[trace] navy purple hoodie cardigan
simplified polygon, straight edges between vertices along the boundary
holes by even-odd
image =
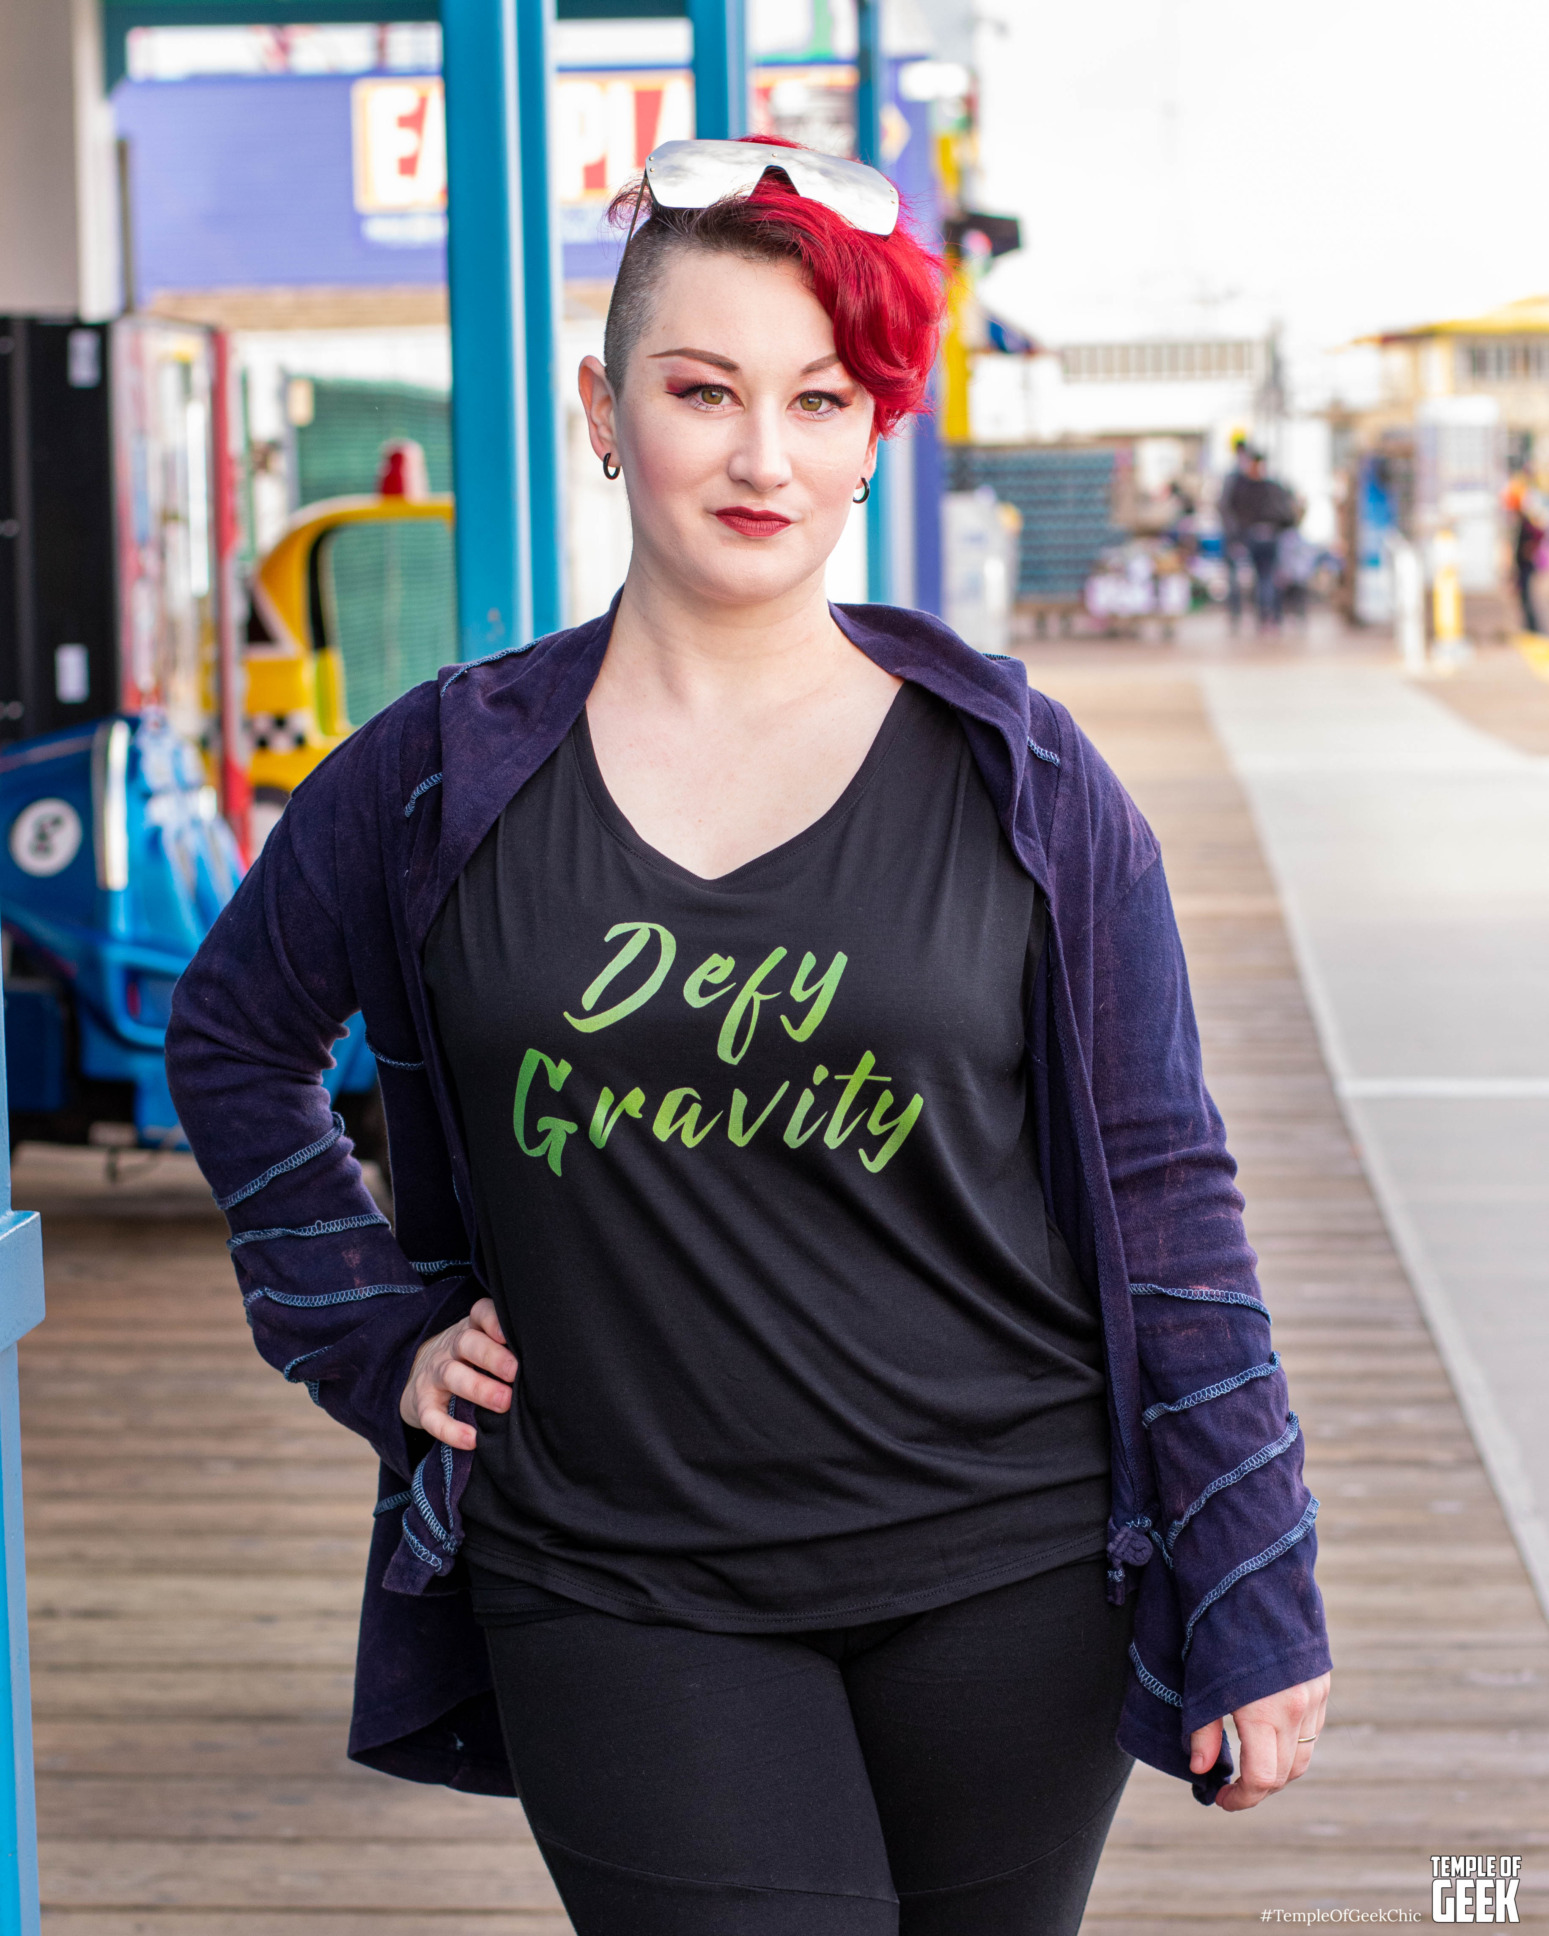
[[[565,738],[596,680],[612,614],[521,649],[445,670],[363,726],[306,781],[177,988],[167,1049],[179,1118],[223,1211],[248,1320],[262,1355],[377,1451],[382,1468],[361,1622],[350,1755],[396,1775],[484,1792],[513,1793],[483,1644],[458,1567],[459,1501],[473,1455],[448,1451],[402,1421],[397,1406],[416,1349],[481,1296],[467,1155],[421,972],[422,944],[453,883],[509,801]],[[1049,1210],[1101,1300],[1112,1432],[1109,1598],[1139,1593],[1120,1745],[1153,1766],[1188,1780],[1189,1731],[1329,1667],[1301,1439],[1257,1285],[1221,1120],[1206,1090],[1186,971],[1155,838],[1117,779],[1061,706],[1030,690],[1020,662],[986,659],[930,617],[889,607],[836,608],[845,634],[886,671],[923,686],[956,709],[1013,851],[1047,896],[1052,921],[1029,1024],[1030,1081]],[[395,1222],[370,1197],[319,1075],[357,1008],[380,1066],[393,1170]],[[1208,1801],[1231,1772],[1226,1753],[1195,1793]]]

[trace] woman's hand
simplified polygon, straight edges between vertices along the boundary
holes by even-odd
[[[1331,1676],[1327,1674],[1250,1703],[1233,1713],[1242,1757],[1237,1777],[1217,1794],[1216,1805],[1228,1811],[1247,1810],[1302,1775],[1310,1763],[1316,1738],[1324,1726]],[[1197,1775],[1208,1773],[1220,1755],[1223,1724],[1219,1719],[1191,1733],[1191,1771]]]
[[[446,1407],[452,1395],[492,1412],[506,1413],[512,1402],[511,1385],[517,1375],[518,1363],[506,1344],[492,1299],[480,1298],[468,1316],[425,1342],[419,1349],[399,1404],[402,1418],[455,1450],[472,1450],[478,1441],[474,1425],[452,1418]]]

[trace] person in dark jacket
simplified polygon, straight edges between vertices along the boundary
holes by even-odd
[[[1222,557],[1226,573],[1227,603],[1231,630],[1235,633],[1240,625],[1242,613],[1242,573],[1249,563],[1243,523],[1238,504],[1239,493],[1248,479],[1254,453],[1246,438],[1238,435],[1232,442],[1232,466],[1223,480],[1217,498],[1217,512],[1221,528]]]
[[[1502,500],[1511,518],[1514,576],[1522,617],[1522,628],[1525,633],[1536,636],[1542,633],[1535,606],[1533,584],[1539,568],[1546,532],[1545,509],[1532,474],[1524,467],[1514,472]]]
[[[1222,494],[1223,507],[1228,506],[1233,526],[1251,564],[1254,576],[1256,622],[1261,629],[1275,629],[1281,621],[1281,589],[1279,571],[1279,550],[1283,534],[1297,525],[1299,517],[1294,497],[1283,484],[1269,476],[1262,451],[1247,449],[1245,470],[1233,474]]]
[[[926,1936],[1020,1930],[1072,1936],[1135,1753],[1229,1811],[1249,1808],[1306,1770],[1324,1717],[1329,1666],[1301,1450],[1200,1049],[1155,837],[1068,714],[921,613],[828,604],[823,572],[886,434],[923,402],[940,320],[938,276],[874,171],[780,145],[685,142],[652,156],[611,307],[603,355],[580,374],[595,455],[629,493],[635,548],[626,584],[603,619],[444,673],[371,720],[301,788],[178,990],[168,1052],[180,1118],[221,1205],[258,1348],[382,1456],[350,1745],[357,1759],[407,1777],[520,1796],[579,1936]],[[391,1226],[370,1198],[318,1077],[357,1006],[380,1065],[395,1188]],[[1243,1752],[1236,1780],[1221,1721],[1232,1714]]]

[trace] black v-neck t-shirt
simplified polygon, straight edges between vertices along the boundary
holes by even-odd
[[[481,1568],[611,1612],[720,1630],[802,1630],[918,1612],[1101,1551],[1108,1506],[1108,1429],[1097,1304],[1046,1217],[1028,1100],[1025,1022],[1044,929],[1040,895],[1009,849],[954,712],[919,687],[902,687],[860,769],[832,808],[794,839],[715,880],[698,877],[642,842],[606,792],[584,719],[507,807],[456,884],[426,944],[425,970],[470,1152],[484,1273],[520,1368],[510,1415],[478,1414],[479,1447],[463,1503],[467,1553]]]

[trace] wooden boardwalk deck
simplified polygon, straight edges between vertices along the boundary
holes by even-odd
[[[23,1347],[26,1478],[45,1931],[63,1936],[557,1936],[568,1927],[514,1806],[399,1784],[349,1767],[341,1755],[372,1480],[370,1458],[255,1358],[232,1289],[217,1216],[189,1164],[175,1159],[109,1193],[87,1155],[26,1151],[17,1165],[16,1201],[44,1209],[50,1319]],[[1177,656],[1103,651],[1040,657],[1036,677],[1073,704],[1159,827],[1190,951],[1213,1085],[1235,1135],[1271,1304],[1309,1438],[1340,1679],[1328,1732],[1309,1780],[1249,1818],[1199,1810],[1179,1785],[1137,1772],[1102,1867],[1086,1926],[1095,1936],[1244,1928],[1268,1907],[1428,1908],[1429,1853],[1504,1850],[1525,1855],[1524,1922],[1549,1912],[1549,1635],[1344,1131],[1321,1062],[1246,807]]]

